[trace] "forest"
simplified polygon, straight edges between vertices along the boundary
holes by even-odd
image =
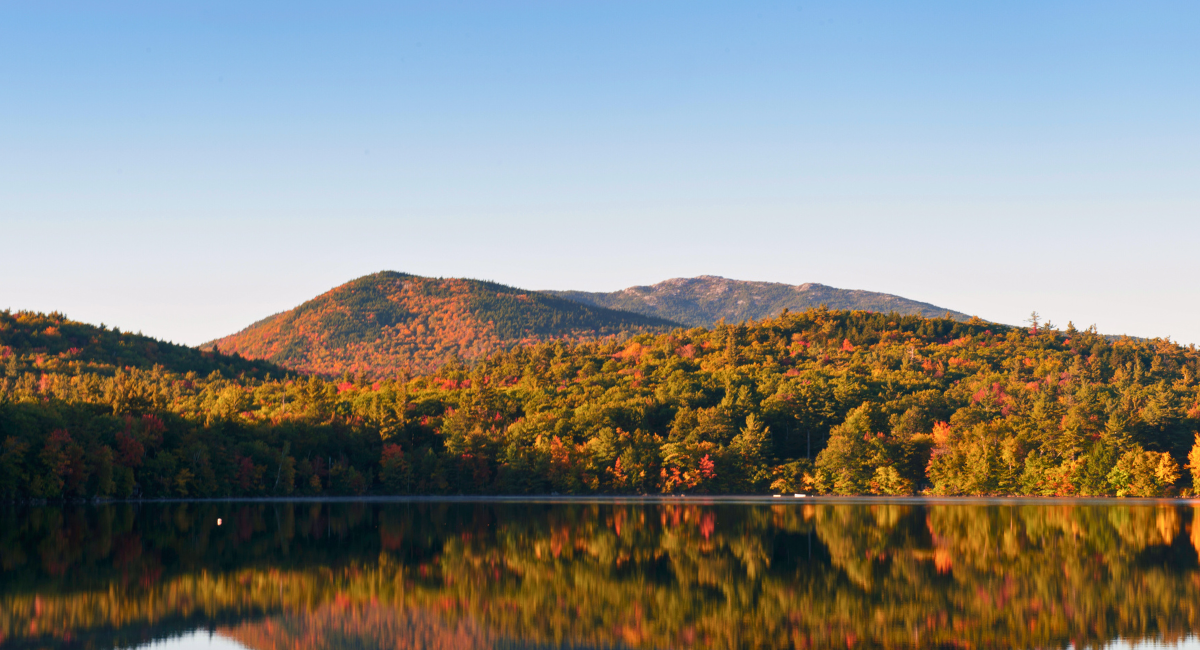
[[[1029,327],[819,308],[749,323],[595,338],[533,341],[469,361],[451,360],[433,372],[382,377],[346,373],[335,379],[305,375],[215,351],[203,352],[78,323],[57,314],[0,312],[0,500],[394,494],[762,494],[766,493],[1093,496],[1194,495],[1200,475],[1200,353],[1167,340],[1115,339],[1096,332],[1033,322]]]

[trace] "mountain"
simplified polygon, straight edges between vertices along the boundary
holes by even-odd
[[[71,320],[59,313],[13,312],[0,310],[0,358],[5,364],[0,376],[16,377],[27,372],[50,373],[72,368],[79,372],[111,375],[119,369],[130,368],[152,369],[156,366],[181,374],[191,372],[206,376],[215,371],[227,378],[246,376],[260,378],[273,373],[276,377],[284,374],[286,370],[268,362],[250,360],[201,350],[103,326],[96,326]]]
[[[706,275],[693,278],[675,278],[650,286],[637,286],[614,292],[550,291],[546,293],[590,305],[622,310],[671,320],[690,326],[708,327],[723,319],[730,323],[773,317],[785,310],[800,311],[823,305],[831,309],[868,311],[939,318],[948,315],[956,320],[968,321],[970,316],[930,304],[888,294],[867,291],[839,289],[815,283],[798,285],[764,282],[742,281]]]
[[[291,310],[268,317],[235,334],[211,342],[201,347],[268,361],[296,370],[332,376],[348,372],[380,377],[433,370],[452,359],[472,360],[512,345],[556,338],[587,339],[638,332],[661,332],[680,326],[660,317],[618,311],[550,295],[478,280],[430,278],[388,271],[365,276],[335,288]]]

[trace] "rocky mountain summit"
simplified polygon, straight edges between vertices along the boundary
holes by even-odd
[[[637,286],[612,292],[552,291],[547,293],[591,305],[627,311],[666,319],[690,326],[710,326],[722,320],[731,323],[777,316],[783,310],[799,311],[823,305],[829,308],[939,317],[949,316],[957,320],[970,320],[969,315],[927,303],[889,294],[859,290],[840,289],[817,283],[795,285],[767,282],[743,281],[708,275],[691,278],[674,278],[649,286]]]

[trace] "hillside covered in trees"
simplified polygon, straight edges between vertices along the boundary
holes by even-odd
[[[48,316],[5,315],[4,376],[0,383],[0,498],[368,494],[588,494],[821,492],[830,494],[1059,495],[1156,496],[1189,492],[1200,469],[1200,450],[1193,447],[1200,424],[1200,353],[1166,340],[1109,340],[1093,331],[1020,328],[901,315],[816,309],[749,324],[642,334],[629,339],[537,342],[499,351],[468,366],[454,363],[422,376],[378,380],[348,373],[333,381],[316,376],[289,376],[122,365],[47,346],[45,328],[20,340],[7,332],[34,332]],[[248,363],[214,354],[216,365]]]
[[[188,346],[167,342],[101,325],[96,326],[71,320],[62,314],[0,311],[0,359],[3,363],[4,376],[11,378],[32,376],[41,368],[67,363],[81,374],[110,373],[118,369],[150,369],[157,366],[179,373],[217,374],[226,378],[282,376],[287,370],[268,362],[249,360],[237,356],[221,355]]]
[[[957,320],[967,321],[971,316],[932,305],[889,294],[857,290],[839,289],[815,283],[799,285],[733,280],[716,276],[700,276],[693,278],[675,278],[650,286],[637,286],[613,292],[552,291],[548,293],[587,304],[663,318],[694,327],[711,327],[721,321],[736,323],[776,317],[785,310],[798,311],[824,306],[831,309],[868,311],[923,316],[933,318],[949,316]]]
[[[461,279],[435,279],[393,272],[378,272],[341,285],[291,310],[264,319],[235,334],[217,340],[202,347],[269,361],[294,370],[331,377],[348,372],[379,378],[427,372],[449,362],[474,360],[510,346],[555,338],[588,339],[637,333],[667,331],[678,324],[660,318],[612,310],[489,282]]]

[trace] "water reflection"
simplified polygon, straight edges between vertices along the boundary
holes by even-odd
[[[247,650],[244,646],[233,640],[209,630],[198,630],[192,632],[170,637],[155,640],[151,642],[136,646],[136,650]]]
[[[1167,504],[1024,503],[1019,505],[811,502],[802,504],[550,503],[523,502],[199,503],[9,508],[0,511],[0,645],[7,647],[127,648],[172,636],[171,650],[185,643],[236,643],[255,650],[321,648],[709,648],[1100,647],[1115,642],[1180,644],[1196,633],[1200,620],[1199,522],[1192,507]]]

